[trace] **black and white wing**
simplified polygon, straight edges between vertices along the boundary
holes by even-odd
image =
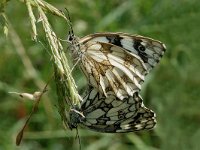
[[[156,122],[155,116],[154,112],[144,106],[141,98],[137,92],[134,95],[124,99],[125,100],[121,100],[115,97],[114,93],[112,91],[108,93],[108,96],[106,97],[102,94],[98,92],[98,90],[94,88],[91,88],[91,89],[86,97],[85,97],[80,110],[78,109],[72,109],[70,112],[71,128],[76,127],[78,123],[92,130],[94,130],[100,132],[112,133],[119,132],[130,132],[148,129],[152,129],[155,126]]]
[[[144,81],[145,77],[149,72],[159,61],[163,55],[166,49],[164,44],[159,41],[137,35],[130,35],[122,33],[96,33],[98,34],[89,35],[79,40],[81,53],[81,66],[84,72],[88,78],[90,84],[94,87],[98,88],[100,92],[107,96],[109,91],[113,91],[118,98],[122,100],[128,96],[132,96],[141,89],[141,85]]]

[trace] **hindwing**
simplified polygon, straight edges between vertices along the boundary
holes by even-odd
[[[119,132],[130,132],[148,129],[152,129],[156,124],[155,113],[143,105],[142,99],[136,91],[133,96],[129,96],[129,97],[122,100],[116,97],[112,91],[109,92],[107,98],[102,94],[95,88],[90,88],[88,93],[81,105],[81,109],[72,109],[70,112],[70,119],[69,126],[72,128],[76,128],[78,124],[80,124],[92,130],[100,132],[112,133]]]

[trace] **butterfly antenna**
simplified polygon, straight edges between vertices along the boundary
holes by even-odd
[[[70,28],[69,34],[70,32],[71,36],[74,36],[74,34],[72,26],[72,22],[70,17],[69,12],[67,8],[64,9],[67,11],[67,15],[69,22],[69,24],[68,24]]]
[[[79,135],[78,128],[76,128],[76,138],[78,138],[79,144],[79,149],[81,150],[82,149],[81,144],[80,136]]]

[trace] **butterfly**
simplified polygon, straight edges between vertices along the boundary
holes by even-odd
[[[113,91],[109,91],[107,97],[102,93],[101,93],[95,88],[90,86],[88,92],[85,97],[84,97],[80,108],[78,107],[71,108],[69,112],[69,120],[67,124],[70,129],[77,128],[79,124],[97,132],[112,133],[119,132],[123,133],[136,131],[148,129],[152,129],[156,124],[155,113],[149,109],[144,106],[142,99],[138,93],[139,92],[135,92],[132,96],[127,97],[122,100],[116,97]]]
[[[122,100],[127,97],[132,96],[141,90],[141,85],[144,81],[146,76],[149,72],[160,60],[164,53],[166,49],[165,45],[161,42],[156,40],[138,35],[133,35],[122,33],[98,33],[89,35],[82,38],[78,38],[74,36],[73,31],[70,32],[68,39],[72,46],[73,56],[80,61],[80,65],[83,71],[88,79],[89,85],[98,89],[102,93],[106,96],[108,96],[108,92],[112,91],[115,93],[116,97]]]

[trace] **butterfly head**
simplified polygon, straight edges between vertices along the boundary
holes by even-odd
[[[73,30],[71,30],[68,32],[68,36],[67,39],[69,43],[73,43],[74,39],[75,41],[75,36],[73,32]]]
[[[69,120],[71,121],[68,122],[68,126],[72,131],[73,128],[77,128],[77,125],[82,122],[83,122],[85,118],[83,114],[81,113],[82,112],[77,109],[71,109],[69,112]]]

